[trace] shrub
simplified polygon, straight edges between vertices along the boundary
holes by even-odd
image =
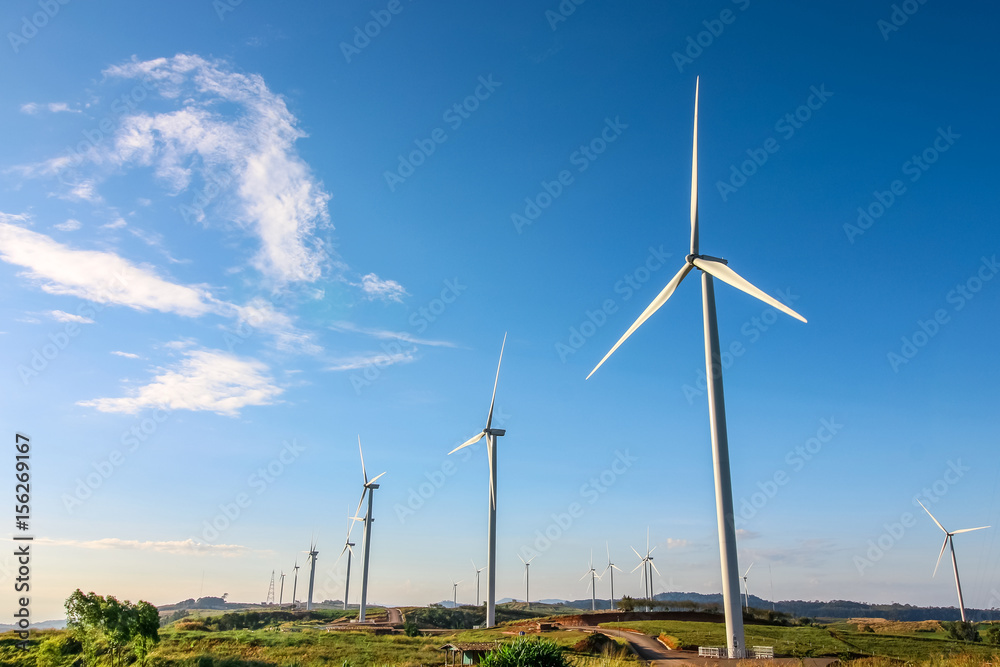
[[[979,642],[981,638],[973,623],[961,621],[954,621],[952,622],[941,622],[942,628],[946,630],[950,638],[960,641],[973,642]]]
[[[564,656],[561,648],[553,642],[548,640],[533,640],[525,638],[519,638],[512,642],[503,644],[495,650],[487,654],[480,663],[484,667],[570,667]]]

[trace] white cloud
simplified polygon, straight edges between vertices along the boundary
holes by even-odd
[[[340,360],[331,366],[327,367],[327,371],[344,371],[355,370],[373,366],[380,368],[401,363],[410,363],[417,359],[410,351],[396,353],[376,353],[368,355],[360,355]]]
[[[65,220],[65,222],[54,225],[55,228],[61,231],[70,232],[78,230],[82,227],[82,223],[78,220],[72,218]]]
[[[357,333],[370,336],[382,340],[397,340],[417,345],[444,347],[457,347],[454,343],[447,341],[423,339],[417,338],[406,332],[399,332],[388,330],[365,328],[356,325],[350,322],[342,321],[331,324],[330,328],[335,331]]]
[[[62,102],[44,104],[32,103],[23,104],[20,109],[24,113],[31,115],[37,114],[40,110],[45,109],[52,113],[68,112],[69,113],[81,113],[81,110],[70,108],[66,103]]]
[[[156,114],[141,113],[126,116],[115,136],[113,150],[103,157],[116,164],[135,163],[151,167],[174,193],[187,188],[197,170],[203,175],[223,170],[235,177],[231,190],[238,202],[234,221],[252,230],[262,245],[252,264],[261,272],[278,283],[318,280],[326,258],[321,242],[312,235],[317,225],[329,223],[326,204],[330,196],[295,151],[294,142],[305,136],[281,96],[270,91],[260,76],[233,72],[226,63],[184,54],[142,62],[137,60],[105,70],[105,76],[150,81],[164,98],[178,100],[179,110]],[[241,109],[235,118],[224,118],[218,110],[220,101],[232,102]]]
[[[385,301],[391,301],[402,302],[402,297],[409,295],[401,284],[392,280],[384,280],[380,278],[374,273],[370,273],[362,277],[362,281],[360,285],[363,291],[370,300],[379,299]]]
[[[237,330],[237,335],[245,338],[250,333],[258,329],[274,337],[277,349],[288,352],[296,352],[315,355],[323,351],[316,343],[314,334],[296,328],[291,317],[275,309],[274,305],[265,299],[258,297],[244,306],[234,306],[240,326]]]
[[[110,352],[111,354],[131,359],[140,359],[141,357],[137,354],[121,351],[114,350]]]
[[[120,550],[151,551],[182,555],[208,555],[213,554],[230,557],[242,555],[252,552],[249,548],[241,545],[219,544],[215,545],[198,542],[191,539],[176,541],[149,541],[127,540],[116,538],[107,538],[85,541],[64,539],[38,538],[36,542],[47,546],[66,547],[101,550]]]
[[[177,284],[161,278],[150,268],[138,266],[112,252],[74,249],[59,243],[47,236],[4,221],[0,213],[0,259],[27,269],[21,274],[38,283],[43,291],[53,294],[72,295],[95,302],[122,305],[139,310],[153,309],[189,317],[195,317],[210,312],[216,303],[204,288]]]
[[[274,384],[266,364],[252,359],[244,359],[220,350],[197,349],[184,351],[185,359],[170,368],[161,368],[152,382],[133,391],[130,396],[117,398],[101,398],[77,402],[82,406],[93,407],[100,411],[133,414],[145,408],[157,407],[170,410],[210,411],[227,416],[238,416],[241,409],[247,406],[271,405],[284,390]]]
[[[59,310],[53,310],[48,312],[49,316],[60,322],[73,322],[81,324],[93,324],[94,320],[86,317],[69,313]]]
[[[127,226],[127,222],[121,217],[117,217],[116,219],[111,222],[105,224],[100,227],[108,229],[117,229],[122,228]]]

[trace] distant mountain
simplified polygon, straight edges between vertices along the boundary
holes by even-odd
[[[37,623],[32,623],[30,627],[31,630],[55,629],[64,629],[66,626],[66,619],[60,620],[50,620]],[[17,626],[6,624],[0,624],[0,632],[17,631]]]

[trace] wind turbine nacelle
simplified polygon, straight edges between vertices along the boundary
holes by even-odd
[[[487,429],[487,434],[495,436],[504,436],[507,430],[503,429]]]

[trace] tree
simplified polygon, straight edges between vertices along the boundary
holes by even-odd
[[[974,642],[979,642],[981,638],[974,624],[969,622],[959,621],[941,622],[942,628],[946,630],[951,638],[959,641]]]
[[[159,614],[156,608],[147,602],[141,601],[134,605],[127,601],[120,601],[112,596],[103,597],[94,593],[84,594],[78,589],[66,600],[67,622],[68,627],[83,646],[84,662],[96,663],[99,642],[103,640],[110,646],[112,666],[117,661],[123,665],[125,661],[125,651],[130,650],[143,664],[152,646],[158,641]]]

